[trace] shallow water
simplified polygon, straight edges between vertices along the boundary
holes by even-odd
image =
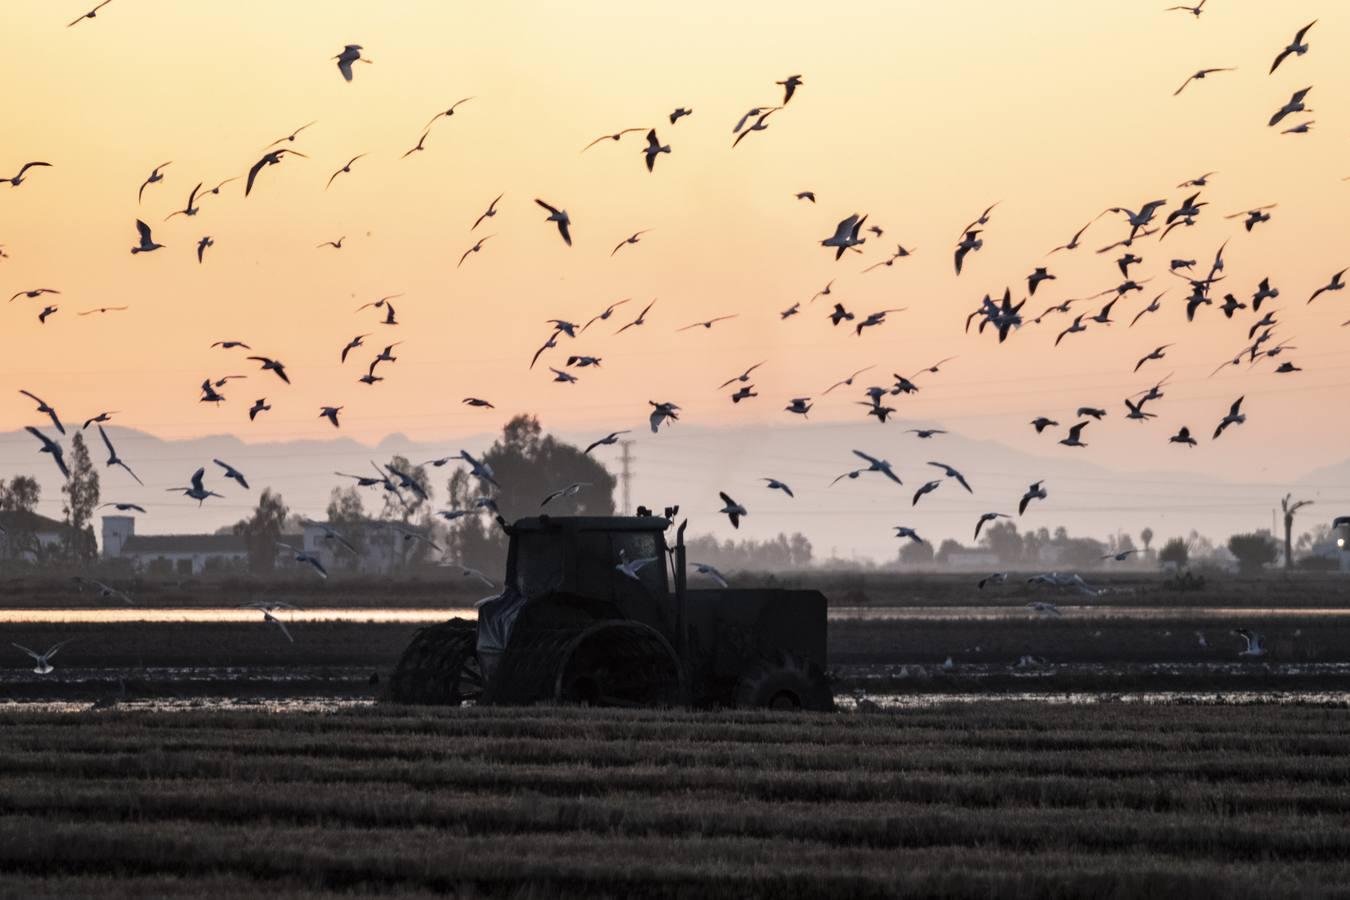
[[[39,623],[102,623],[157,622],[223,623],[260,621],[262,613],[254,609],[218,608],[160,608],[111,607],[70,609],[0,609],[0,624]],[[1127,619],[1169,620],[1180,619],[1348,617],[1350,608],[1136,607],[1089,605],[1058,605],[1062,618],[1078,620]],[[1022,606],[1002,606],[833,607],[828,614],[831,621],[876,620],[990,620],[1047,618]],[[273,614],[287,622],[318,622],[419,623],[440,622],[455,617],[474,620],[477,614],[474,608],[317,608],[278,611]]]

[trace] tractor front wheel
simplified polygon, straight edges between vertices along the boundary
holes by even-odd
[[[459,618],[419,630],[401,657],[390,679],[389,697],[395,702],[413,704],[459,705],[478,702],[483,693],[484,679],[476,653],[476,623]]]

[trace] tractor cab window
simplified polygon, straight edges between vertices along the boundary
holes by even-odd
[[[628,531],[608,534],[613,559],[609,571],[616,577],[624,581],[631,581],[614,569],[625,558],[629,561],[644,559],[654,560],[639,569],[637,574],[640,581],[653,596],[663,596],[668,589],[666,581],[665,568],[667,564],[663,549],[664,545],[657,532],[643,531]]]
[[[539,596],[564,586],[567,570],[565,557],[566,545],[558,536],[546,533],[522,534],[516,541],[515,573],[517,590],[526,597]]]

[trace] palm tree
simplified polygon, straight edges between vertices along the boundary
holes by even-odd
[[[1296,512],[1306,505],[1310,505],[1315,501],[1309,500],[1292,501],[1292,494],[1286,494],[1281,501],[1281,507],[1283,512],[1284,532],[1284,566],[1287,571],[1292,570],[1293,565],[1292,552],[1292,528]]]

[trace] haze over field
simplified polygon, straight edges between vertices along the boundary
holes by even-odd
[[[1270,511],[1290,488],[1316,500],[1316,519],[1349,512],[1350,291],[1307,298],[1350,262],[1350,114],[1350,7],[1328,2],[1213,1],[1199,18],[1145,4],[868,4],[829,10],[802,2],[686,3],[669,9],[599,0],[579,8],[510,2],[471,7],[436,2],[183,4],[166,0],[120,0],[70,29],[68,3],[12,0],[0,40],[5,130],[0,176],[42,159],[20,187],[0,186],[0,295],[50,286],[62,293],[3,304],[0,477],[36,473],[45,485],[42,513],[61,515],[55,469],[21,427],[49,423],[17,389],[32,390],[72,420],[116,409],[110,436],[147,486],[101,467],[103,498],[144,503],[141,531],[206,531],[239,519],[269,485],[297,511],[321,515],[335,470],[402,451],[417,459],[484,448],[514,413],[535,412],[546,427],[583,445],[613,430],[633,429],[634,502],[680,505],[698,531],[730,535],[716,493],[725,489],[750,509],[739,535],[802,531],[823,551],[890,558],[892,524],[966,542],[981,511],[1013,511],[1028,482],[1045,479],[1050,495],[1018,522],[1098,536],[1150,526],[1163,538],[1196,529],[1216,537],[1270,525]],[[1130,234],[1119,213],[1096,219],[1077,250],[1046,255],[1106,209],[1166,198],[1163,215],[1197,190],[1207,205],[1194,226],[1134,243],[1141,288],[1117,302],[1113,321],[1054,342],[1076,313],[1095,314],[1107,297],[1031,323],[1046,306],[1116,288],[1118,254],[1093,252]],[[1263,276],[1279,287],[1273,343],[1292,345],[1280,358],[1213,370],[1246,345],[1259,313],[1218,311],[1226,292],[1247,304]],[[166,493],[217,454],[247,472],[254,488],[205,505]],[[985,294],[1021,299],[1034,266],[1051,268],[1005,343],[963,325]],[[203,199],[200,215],[174,217],[195,185],[243,175],[271,142],[312,121],[288,146],[308,155],[263,170],[247,200],[240,180]],[[1200,280],[1225,241],[1225,269],[1192,323],[1185,316],[1188,281],[1168,272],[1171,259],[1193,259]],[[853,212],[885,230],[839,260],[817,243]],[[1312,85],[1313,132],[1289,135],[1266,122],[1294,91]],[[893,383],[892,372],[913,378],[919,392],[884,398],[896,415],[883,426],[867,416],[862,388]],[[732,128],[751,106],[784,102],[780,79],[803,76],[792,100],[734,149]],[[630,296],[612,317],[528,364],[558,318],[580,323]],[[876,477],[827,485],[857,463],[852,448],[892,461],[906,488]],[[912,491],[933,476],[927,460],[949,462],[972,480],[974,497],[949,482],[912,508]],[[1171,375],[1153,422],[1125,421],[1123,400]],[[603,133],[652,126],[671,150],[645,171],[642,132],[579,151]],[[998,201],[958,278],[951,256],[962,228]],[[836,300],[858,315],[904,307],[862,334],[825,318]],[[288,386],[237,351],[209,348],[229,338],[286,363]],[[1077,448],[1058,445],[1082,405],[1108,410]],[[1267,74],[1272,57],[1311,19],[1310,50]],[[720,384],[758,362],[754,397],[734,405]],[[331,58],[350,42],[371,59],[344,82]],[[568,210],[574,246],[565,246],[534,197]],[[680,421],[651,434],[648,400],[679,403]],[[379,348],[402,341],[374,386],[357,382]],[[1211,432],[1240,395],[1249,421],[1212,442]],[[235,374],[221,404],[200,403],[200,381]],[[1270,203],[1272,219],[1249,230],[1225,216]],[[130,255],[139,216],[165,248]],[[398,327],[360,304],[398,293]],[[1172,95],[1200,66],[1235,68]],[[796,501],[763,489],[764,475],[791,483]],[[1194,449],[1167,442],[1183,424],[1201,441]],[[614,334],[655,297],[646,326]],[[570,353],[602,357],[600,368],[567,368]],[[783,411],[793,397],[814,399],[807,419]],[[339,432],[317,414],[324,405],[343,406]],[[863,366],[876,366],[849,387],[823,391]],[[1167,343],[1166,357],[1132,372],[1141,356]],[[465,96],[473,99],[426,129],[428,118]],[[364,332],[367,344],[340,363],[342,346]],[[1042,414],[1061,424],[1038,435],[1027,423]],[[274,409],[249,421],[248,406],[264,396]],[[899,245],[914,253],[868,273]],[[555,383],[550,366],[576,374],[577,384]],[[464,396],[489,398],[496,409],[467,408]],[[499,193],[498,215],[470,228]],[[920,442],[912,426],[952,432]],[[1163,291],[1160,311],[1129,323]],[[727,314],[713,329],[675,329]],[[164,160],[164,180],[136,190]],[[1175,186],[1215,170],[1205,188]],[[617,472],[615,447],[596,452]]]

